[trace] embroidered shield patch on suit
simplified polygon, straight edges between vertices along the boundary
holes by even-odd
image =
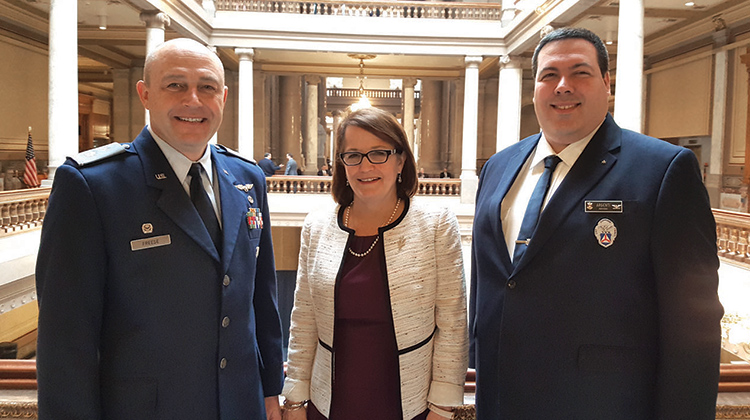
[[[617,229],[613,221],[607,218],[601,218],[598,222],[594,229],[594,234],[598,242],[602,247],[607,248],[613,244],[617,236]]]

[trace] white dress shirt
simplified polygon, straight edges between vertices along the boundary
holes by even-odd
[[[501,220],[506,243],[511,259],[512,258],[527,206],[536,185],[544,171],[544,160],[547,156],[556,154],[561,160],[552,175],[550,186],[542,206],[543,210],[583,151],[599,128],[598,126],[591,133],[582,139],[569,145],[559,153],[555,153],[547,141],[543,133],[536,147],[521,169],[513,184],[504,198],[501,205]]]
[[[190,184],[191,178],[188,173],[193,162],[166,142],[158,137],[148,125],[148,129],[156,143],[164,154],[173,170],[189,197],[190,195]],[[219,204],[219,190],[218,185],[214,185],[215,178],[209,146],[207,146],[203,155],[197,162],[201,164],[204,170],[201,173],[201,180],[204,188],[211,202],[221,228],[221,210]]]

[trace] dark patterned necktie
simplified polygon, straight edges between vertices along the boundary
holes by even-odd
[[[218,251],[221,253],[221,231],[217,217],[212,204],[203,186],[201,175],[202,166],[198,163],[193,163],[190,168],[189,173],[191,177],[190,188],[190,192],[191,200],[196,208]]]
[[[528,203],[516,243],[513,258],[513,263],[517,264],[525,252],[537,226],[543,203],[550,186],[552,175],[557,165],[562,160],[556,155],[549,155],[544,160],[545,169],[534,189],[532,195]]]

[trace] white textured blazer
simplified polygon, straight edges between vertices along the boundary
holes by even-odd
[[[456,406],[463,403],[463,389],[468,362],[468,340],[465,287],[459,228],[455,216],[448,209],[406,201],[405,213],[391,225],[378,229],[384,246],[392,314],[398,348],[402,411],[404,419],[411,419],[425,410],[428,402],[442,406]],[[294,308],[292,312],[287,375],[282,394],[291,401],[311,400],[324,416],[329,417],[333,374],[334,294],[335,286],[352,231],[339,223],[342,207],[326,211],[308,214],[302,230]]]

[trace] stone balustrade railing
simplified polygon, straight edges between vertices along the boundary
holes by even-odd
[[[713,213],[716,221],[718,255],[724,259],[750,270],[750,214],[713,209]]]
[[[355,16],[381,18],[417,18],[467,20],[488,20],[501,21],[502,7],[500,3],[485,3],[477,4],[458,2],[452,2],[360,1],[353,0],[343,1],[291,1],[269,0],[215,0],[216,11],[235,11],[316,15]]]
[[[45,213],[51,188],[33,188],[35,189],[17,190],[0,192],[0,234],[16,232],[41,226]]]
[[[326,194],[331,192],[331,176],[287,176],[275,175],[266,179],[267,187],[269,193],[288,193],[317,194],[322,193]],[[421,178],[419,182],[417,194],[420,195],[460,196],[461,188],[461,181],[457,179]]]
[[[32,189],[0,192],[0,235],[16,232],[41,226],[45,213],[51,188],[36,188]],[[713,213],[716,221],[718,254],[721,258],[750,270],[750,214],[713,209]],[[331,193],[331,176],[273,176],[266,179],[268,191],[272,193],[327,194]],[[424,178],[419,180],[418,195],[460,196],[461,181],[457,179]]]
[[[423,178],[419,180],[419,184],[417,194],[420,195],[429,195],[452,196],[460,196],[461,192],[461,183],[460,179],[432,178]]]

